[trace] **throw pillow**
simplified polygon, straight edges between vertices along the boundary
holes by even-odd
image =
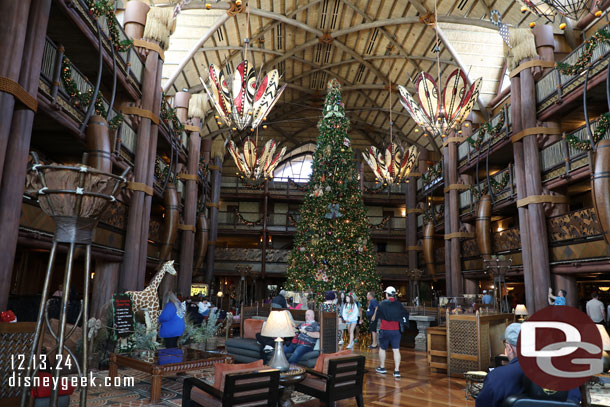
[[[263,325],[265,321],[256,319],[245,319],[244,322],[244,331],[242,337],[245,338],[256,339],[256,334],[261,332]]]
[[[329,360],[337,358],[353,356],[352,350],[344,350],[335,353],[323,354],[325,353],[320,354],[318,358],[314,367],[314,370],[327,374],[328,372]]]

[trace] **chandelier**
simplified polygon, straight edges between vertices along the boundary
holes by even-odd
[[[389,86],[390,92],[390,106],[389,112],[390,120],[390,142],[383,154],[374,146],[370,146],[366,151],[362,153],[365,161],[372,170],[377,180],[385,185],[399,184],[404,182],[408,182],[408,178],[417,161],[419,154],[417,147],[412,144],[407,151],[399,144],[393,142],[392,135],[392,129],[393,125],[392,116],[392,88],[391,81]]]
[[[594,0],[543,0],[546,4],[556,10],[559,14],[577,21],[587,12],[588,13]]]
[[[416,81],[416,88],[419,104],[403,85],[398,86],[402,104],[419,126],[432,136],[446,137],[447,133],[458,128],[471,111],[478,97],[481,85],[481,78],[477,79],[468,90],[466,75],[459,69],[455,69],[448,77],[444,90],[441,94],[437,85],[432,76],[425,72],[419,74]]]
[[[217,113],[216,118],[219,126],[224,124],[230,127],[233,132],[244,131],[249,125],[251,133],[256,130],[256,140],[246,137],[240,150],[232,140],[228,140],[228,149],[240,173],[241,177],[252,181],[261,181],[273,178],[273,172],[285,154],[287,148],[283,147],[278,154],[274,155],[278,145],[274,140],[268,140],[261,152],[258,151],[258,127],[266,118],[286,88],[286,84],[279,86],[280,76],[276,68],[265,75],[256,75],[256,69],[246,58],[248,50],[249,38],[244,38],[243,60],[228,78],[223,71],[213,64],[209,65],[209,84],[200,78],[201,83]],[[249,33],[249,8],[247,8],[246,32]]]
[[[274,170],[281,161],[286,151],[286,147],[283,147],[280,152],[274,155],[278,145],[273,139],[267,141],[261,154],[259,155],[257,147],[257,142],[250,137],[246,137],[244,141],[242,150],[240,150],[231,139],[228,143],[228,149],[238,169],[241,173],[241,179],[247,178],[252,181],[272,179]]]

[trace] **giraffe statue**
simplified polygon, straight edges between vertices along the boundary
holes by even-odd
[[[160,307],[158,295],[158,288],[166,272],[172,275],[176,275],[177,273],[173,266],[174,260],[172,260],[164,263],[160,270],[155,275],[148,286],[143,291],[128,291],[125,293],[129,294],[132,300],[132,308],[134,313],[142,309],[147,309],[153,323],[156,324],[160,313]]]

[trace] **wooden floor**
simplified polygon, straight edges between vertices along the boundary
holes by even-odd
[[[407,407],[474,406],[474,400],[470,399],[466,402],[464,390],[465,384],[463,379],[450,378],[444,373],[432,373],[428,367],[425,352],[417,352],[411,349],[401,350],[402,359],[400,369],[402,379],[395,379],[392,374],[394,365],[391,351],[387,352],[386,368],[389,372],[385,375],[375,373],[375,369],[378,365],[378,351],[359,352],[367,357],[366,365],[369,372],[365,375],[364,394],[364,406],[398,406]],[[355,400],[347,400],[337,403],[339,407],[356,406]],[[318,401],[311,401],[297,406],[302,407],[316,407],[321,405]]]

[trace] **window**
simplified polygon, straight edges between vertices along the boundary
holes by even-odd
[[[278,166],[274,173],[274,180],[280,182],[288,182],[289,178],[296,182],[308,182],[312,173],[313,153],[315,146],[313,143],[309,143],[291,151],[291,152],[287,154],[283,163]]]

